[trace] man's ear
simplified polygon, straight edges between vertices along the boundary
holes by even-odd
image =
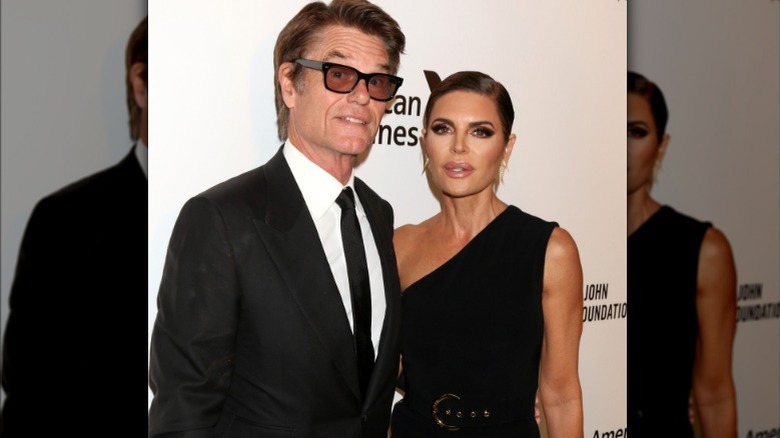
[[[282,98],[285,104],[289,108],[293,108],[295,105],[295,97],[297,96],[297,92],[294,81],[292,77],[292,73],[294,69],[294,64],[290,62],[285,62],[280,65],[278,70],[277,79],[280,86]]]
[[[130,81],[133,91],[134,99],[139,108],[147,109],[147,96],[148,98],[147,89],[147,84],[144,77],[146,72],[147,66],[145,63],[137,62],[131,65],[129,73]]]

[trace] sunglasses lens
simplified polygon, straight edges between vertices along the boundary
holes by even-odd
[[[325,71],[325,85],[328,90],[339,93],[348,93],[352,91],[361,78],[361,74],[356,70],[345,66],[329,65]],[[398,87],[396,80],[391,75],[379,74],[363,75],[367,77],[366,82],[368,86],[369,96],[373,99],[381,101],[388,101],[393,97]]]
[[[343,93],[347,93],[354,87],[358,80],[358,76],[356,71],[348,68],[337,66],[332,66],[327,70],[326,77],[326,84],[331,91]]]
[[[370,96],[377,100],[388,100],[395,94],[396,84],[390,76],[378,74],[372,77],[369,81],[369,90]]]

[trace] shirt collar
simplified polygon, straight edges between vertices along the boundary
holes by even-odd
[[[345,187],[338,180],[310,160],[287,140],[283,147],[283,154],[297,183],[312,217],[316,221],[333,205],[341,190],[351,186],[354,192],[354,174],[351,174]],[[363,215],[365,214],[356,194],[356,211]]]
[[[146,178],[148,179],[148,148],[146,144],[140,139],[139,139],[134,149],[134,154]]]

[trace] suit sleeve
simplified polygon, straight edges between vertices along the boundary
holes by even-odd
[[[218,208],[206,198],[196,197],[185,204],[174,227],[168,249],[157,300],[158,310],[152,334],[150,357],[150,384],[154,397],[149,413],[149,437],[169,434],[184,437],[212,436],[214,427],[219,418],[231,378],[240,300],[233,253],[227,227]]]
[[[72,334],[63,323],[67,313],[67,302],[63,300],[61,284],[63,277],[62,249],[66,244],[61,236],[66,236],[56,220],[61,212],[55,202],[45,199],[36,205],[27,224],[19,252],[14,279],[9,296],[10,311],[3,344],[2,385],[7,395],[0,424],[0,436],[10,436],[21,435],[43,415],[51,415],[59,409],[52,396],[65,388],[61,375],[55,372],[51,365],[65,357],[68,352],[66,345],[73,345],[68,336]]]

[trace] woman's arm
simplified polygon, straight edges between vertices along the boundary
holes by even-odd
[[[705,438],[721,437],[736,438],[736,399],[732,373],[732,356],[733,344],[736,328],[736,271],[730,246],[724,234],[715,228],[710,228],[705,235],[701,248],[697,278],[697,293],[696,304],[698,316],[698,339],[693,374],[693,394],[699,414],[702,433]]]
[[[555,227],[548,243],[545,260],[543,294],[542,301],[544,321],[544,337],[540,365],[540,396],[547,424],[548,437],[552,438],[563,437],[567,438],[583,436],[583,419],[582,396],[578,373],[578,360],[579,346],[582,329],[582,271],[577,246],[567,231]]]

